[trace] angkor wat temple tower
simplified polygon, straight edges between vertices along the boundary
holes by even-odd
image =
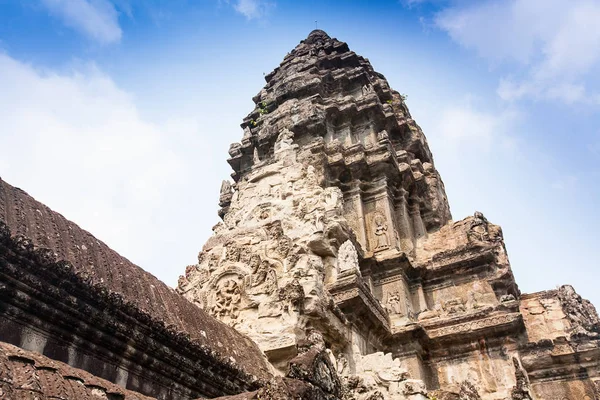
[[[280,375],[290,374],[290,363],[312,345],[323,349],[328,358],[320,361],[323,368],[333,367],[351,399],[511,399],[600,399],[600,326],[595,308],[576,294],[570,286],[533,294],[521,295],[511,271],[500,228],[480,214],[453,223],[444,187],[423,132],[411,117],[402,95],[390,88],[384,76],[374,70],[368,60],[350,51],[347,45],[317,29],[286,56],[280,66],[265,77],[267,84],[253,100],[257,107],[242,121],[243,138],[229,148],[233,182],[224,181],[219,198],[221,221],[200,253],[197,265],[188,266],[177,291],[215,317],[254,340]],[[334,396],[337,376],[315,384]]]

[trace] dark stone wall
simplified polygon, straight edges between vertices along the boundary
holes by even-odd
[[[256,388],[261,381],[270,377],[265,357],[251,340],[211,317],[151,275],[142,270],[75,225],[30,197],[24,192],[0,180],[0,340],[63,362],[130,389],[158,399],[212,397],[235,394]]]

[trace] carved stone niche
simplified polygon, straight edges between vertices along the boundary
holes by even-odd
[[[242,307],[243,285],[243,281],[244,273],[238,267],[232,267],[214,276],[210,281],[204,294],[205,300],[203,303],[207,311],[214,316],[222,320],[236,320]]]
[[[385,285],[382,289],[382,297],[381,302],[388,314],[392,327],[397,327],[409,322],[414,319],[415,315],[412,302],[410,290],[403,278],[401,278]]]
[[[338,267],[340,275],[356,273],[360,275],[359,260],[357,251],[355,247],[349,239],[340,246],[338,253]]]
[[[390,225],[388,219],[382,211],[376,210],[368,215],[369,249],[375,253],[389,249],[391,246],[391,241],[393,233],[393,229]]]
[[[244,290],[253,306],[259,304],[256,302],[266,297],[271,297],[277,293],[278,287],[277,273],[270,260],[261,260],[260,256],[256,255],[253,255],[250,260],[251,273],[244,278]]]

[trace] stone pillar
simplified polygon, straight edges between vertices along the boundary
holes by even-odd
[[[345,217],[356,236],[363,250],[367,250],[367,238],[365,226],[365,217],[361,195],[360,182],[358,181],[354,181],[350,190],[347,190],[344,194],[344,209]]]
[[[425,297],[423,289],[422,284],[423,283],[419,282],[415,285],[415,307],[416,305],[415,313],[419,313],[428,309],[427,303]]]
[[[409,213],[412,221],[414,236],[415,240],[416,240],[426,235],[426,231],[420,212],[419,202],[415,199],[411,199],[410,209]]]
[[[400,249],[406,253],[410,253],[414,249],[413,240],[414,234],[413,236],[411,217],[409,214],[407,200],[408,192],[401,188],[401,191],[395,200],[395,211],[400,243]]]

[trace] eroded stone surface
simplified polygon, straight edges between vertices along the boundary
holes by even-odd
[[[222,399],[389,400],[545,400],[600,399],[600,321],[594,307],[567,285],[544,292],[521,295],[511,270],[501,230],[480,212],[459,221],[452,221],[443,185],[422,132],[410,115],[402,95],[391,89],[383,76],[344,43],[317,29],[301,42],[266,79],[267,84],[254,99],[256,107],[242,122],[242,142],[232,144],[229,150],[233,181],[224,180],[218,198],[222,220],[199,254],[197,263],[186,267],[177,287],[178,295],[74,225],[0,180],[0,316],[10,322],[0,324],[0,334],[30,351],[47,353],[125,386],[151,394],[155,383],[160,398],[184,398],[232,394]],[[81,390],[81,396],[107,397],[107,384],[67,387],[60,370],[27,357],[8,357],[0,350],[0,397],[68,398],[67,390]],[[95,360],[77,348],[57,346],[57,332],[67,324],[80,339],[71,341],[92,350]],[[134,398],[135,394],[121,391],[119,397]],[[46,319],[32,317],[38,308]],[[129,285],[128,278],[146,284]],[[257,346],[230,326],[252,338]]]
[[[318,29],[286,56],[280,66],[266,76],[267,84],[254,99],[257,107],[243,121],[244,138],[230,147],[233,183],[224,182],[220,196],[222,222],[180,282],[178,291],[219,319],[254,338],[281,374],[316,386],[327,395],[339,395],[329,390],[332,365],[343,386],[344,398],[360,400],[389,399],[518,399],[543,398],[545,381],[582,394],[600,379],[598,368],[598,317],[594,308],[566,285],[552,292],[521,296],[511,271],[501,229],[488,221],[481,211],[459,222],[452,221],[443,185],[423,134],[411,117],[404,100],[366,60],[349,50],[348,46]],[[297,360],[322,358],[327,353],[323,376]],[[302,344],[318,332],[324,341],[307,353]],[[587,371],[572,384],[574,369]]]
[[[233,183],[223,183],[219,200],[223,220],[203,248],[197,265],[190,267],[180,281],[178,291],[216,317],[254,338],[281,374],[316,386],[329,395],[331,365],[342,383],[344,398],[361,400],[435,398],[454,399],[516,399],[543,398],[545,381],[581,393],[598,382],[598,319],[595,309],[566,285],[555,291],[522,296],[512,274],[500,227],[490,223],[481,211],[461,221],[452,222],[444,187],[423,134],[411,117],[402,95],[391,89],[382,74],[375,72],[368,61],[349,50],[348,46],[317,29],[287,55],[279,67],[266,76],[267,84],[254,99],[257,107],[242,121],[243,139],[230,147]],[[323,378],[298,360],[327,353]],[[324,341],[307,353],[303,345],[317,331]],[[574,369],[587,371],[571,384]]]

